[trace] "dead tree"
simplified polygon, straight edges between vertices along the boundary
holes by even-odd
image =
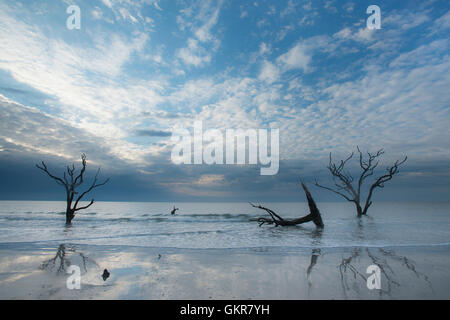
[[[94,202],[93,198],[88,205],[82,207],[78,207],[79,204],[86,195],[94,189],[105,184],[109,181],[109,178],[98,184],[98,176],[100,172],[100,168],[98,168],[97,172],[89,188],[80,193],[78,189],[84,182],[84,176],[86,169],[86,154],[81,155],[82,168],[78,174],[75,173],[75,165],[67,166],[62,178],[56,176],[49,172],[46,165],[43,160],[40,165],[36,164],[37,168],[43,171],[60,185],[64,187],[66,192],[66,224],[70,225],[72,220],[75,216],[76,212],[90,207]]]
[[[277,214],[272,210],[263,206],[250,203],[254,208],[265,210],[270,216],[270,218],[265,217],[261,217],[255,220],[260,223],[259,226],[261,226],[266,223],[267,224],[275,224],[275,226],[293,226],[304,223],[312,221],[318,228],[323,228],[324,226],[320,213],[309,191],[304,183],[301,184],[304,190],[307,198],[310,211],[310,214],[300,218],[296,219],[288,220],[284,219]]]
[[[316,180],[315,185],[319,187],[333,192],[341,196],[350,202],[354,203],[356,207],[358,217],[365,216],[369,208],[372,204],[371,200],[373,193],[376,188],[383,188],[385,183],[393,178],[393,176],[399,173],[399,168],[407,159],[406,155],[403,160],[398,160],[391,166],[386,168],[387,173],[377,178],[370,187],[364,204],[362,207],[361,189],[365,179],[373,175],[379,163],[378,158],[384,154],[383,149],[380,149],[375,155],[367,151],[367,158],[365,158],[359,148],[358,146],[357,148],[359,155],[359,165],[362,170],[358,179],[354,186],[354,177],[344,169],[346,163],[353,157],[354,153],[352,151],[351,155],[337,164],[332,161],[331,152],[329,158],[329,164],[327,168],[330,172],[333,178],[335,184],[334,188],[321,185]]]

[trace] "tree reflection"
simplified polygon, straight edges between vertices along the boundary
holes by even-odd
[[[394,287],[401,287],[401,282],[391,265],[393,261],[401,262],[401,266],[405,268],[400,271],[407,271],[412,273],[419,279],[425,281],[434,294],[434,291],[431,283],[425,274],[417,270],[415,263],[405,256],[398,255],[394,251],[381,248],[365,248],[360,247],[353,248],[351,253],[347,257],[343,258],[338,267],[339,269],[341,286],[343,291],[344,297],[348,298],[349,293],[353,291],[360,295],[359,287],[366,288],[367,278],[366,270],[360,271],[357,266],[357,260],[362,259],[366,256],[369,258],[370,263],[379,267],[381,274],[382,284],[382,288],[377,290],[381,299],[383,296],[392,297],[392,291]]]
[[[398,254],[392,249],[384,248],[375,248],[359,246],[347,248],[341,248],[344,252],[341,259],[337,264],[339,281],[343,296],[346,299],[355,296],[360,298],[366,296],[370,291],[367,287],[367,280],[370,275],[366,273],[368,265],[376,265],[380,270],[382,288],[375,291],[380,298],[393,296],[393,290],[406,285],[405,280],[410,275],[426,284],[426,285],[434,295],[433,288],[428,276],[417,268],[416,263],[406,256]],[[323,272],[320,268],[320,261],[324,254],[328,252],[326,248],[323,248],[322,237],[323,230],[317,230],[310,234],[312,249],[310,261],[306,271],[308,287],[308,296],[312,294],[313,281],[311,276],[313,272]],[[365,227],[370,227],[371,234],[375,233],[373,220],[367,217],[370,224],[365,226],[362,220],[359,220],[353,231],[353,236],[362,240],[366,238],[365,233]]]
[[[41,270],[45,270],[59,274],[66,274],[66,268],[72,264],[73,260],[77,260],[77,262],[81,262],[81,266],[86,273],[89,262],[97,266],[99,265],[93,260],[86,256],[81,252],[77,252],[76,247],[72,245],[60,244],[54,257],[50,259],[43,262],[40,267]]]

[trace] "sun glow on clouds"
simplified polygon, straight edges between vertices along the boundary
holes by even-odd
[[[219,185],[223,185],[221,184],[225,183],[224,176],[222,175],[212,174],[208,174],[206,175],[202,175],[195,183],[195,184],[203,186]]]

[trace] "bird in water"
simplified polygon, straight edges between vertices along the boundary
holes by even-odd
[[[110,271],[109,273],[107,269],[104,269],[104,271],[102,275],[103,280],[104,280],[105,282],[110,275]]]
[[[171,214],[174,215],[175,214],[178,209],[179,211],[179,208],[176,208],[174,205],[173,211],[172,209]]]

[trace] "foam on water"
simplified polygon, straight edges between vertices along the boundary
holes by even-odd
[[[348,203],[319,203],[319,208],[323,216],[325,227],[324,231],[317,231],[312,223],[294,227],[278,227],[268,226],[258,227],[258,223],[252,220],[260,216],[264,216],[264,212],[254,208],[246,203],[176,203],[180,209],[176,215],[170,215],[173,203],[141,203],[99,202],[75,218],[72,227],[66,228],[64,224],[64,202],[0,201],[0,244],[41,242],[68,243],[99,245],[118,245],[177,248],[236,248],[269,247],[297,248],[304,247],[395,246],[407,246],[448,245],[450,241],[450,203],[375,203],[370,212],[371,216],[360,219],[355,218],[355,209]],[[308,214],[306,203],[266,203],[265,206],[270,207],[284,217],[293,218]]]

